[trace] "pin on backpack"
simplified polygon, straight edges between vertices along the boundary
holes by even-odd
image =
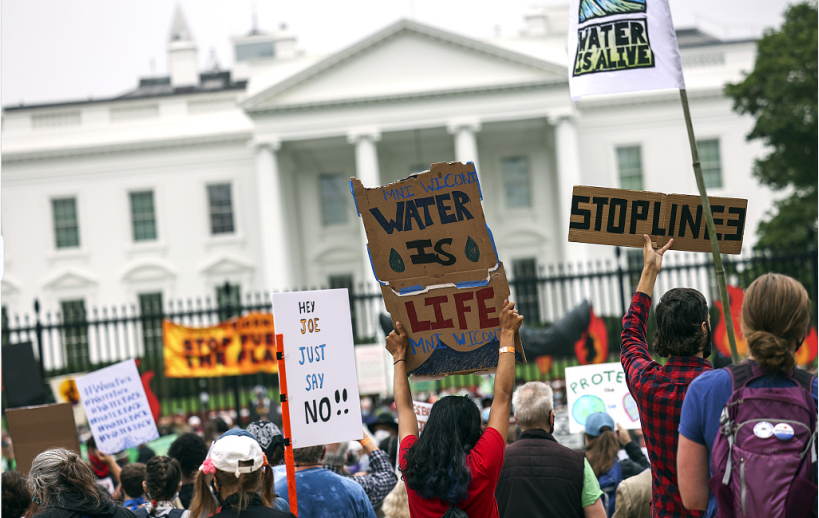
[[[810,389],[815,377],[800,368],[787,376],[798,385],[784,388],[752,388],[747,384],[767,374],[758,365],[749,363],[729,365],[733,392],[722,412],[719,429],[712,452],[712,477],[708,483],[718,502],[718,518],[772,518],[810,515],[815,512],[815,500],[817,493],[817,411]]]

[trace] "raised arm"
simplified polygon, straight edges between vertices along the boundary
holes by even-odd
[[[644,235],[644,266],[638,286],[629,308],[623,320],[623,331],[621,337],[621,362],[627,375],[628,383],[644,368],[653,362],[647,344],[646,329],[651,303],[651,294],[661,267],[663,254],[673,245],[673,238],[662,248],[658,250],[653,249],[649,236]],[[633,388],[629,383],[629,389]]]
[[[505,440],[507,435],[511,405],[511,396],[514,388],[515,370],[515,337],[524,319],[514,308],[514,303],[506,300],[500,318],[501,330],[499,359],[494,382],[494,399],[490,411],[488,426],[498,431]]]
[[[398,414],[399,436],[399,444],[407,435],[418,435],[418,424],[413,405],[406,367],[406,358],[409,342],[406,332],[400,322],[395,322],[395,329],[387,336],[386,347],[392,356],[394,364],[394,398]]]

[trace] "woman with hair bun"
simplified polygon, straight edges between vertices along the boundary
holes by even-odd
[[[795,367],[795,352],[802,344],[809,330],[811,314],[811,302],[806,290],[798,281],[785,275],[769,273],[757,278],[746,291],[742,308],[742,331],[748,343],[751,356],[743,363],[703,373],[691,383],[683,403],[680,422],[677,461],[680,494],[687,509],[707,510],[705,517],[714,518],[719,510],[721,516],[733,516],[733,510],[718,508],[717,500],[708,486],[712,468],[711,455],[721,429],[721,415],[734,394],[742,395],[747,401],[764,401],[765,412],[773,414],[781,412],[785,402],[766,403],[776,397],[782,398],[782,388],[806,401],[801,405],[812,405],[803,409],[806,418],[815,420],[817,405],[817,378]],[[738,436],[739,423],[729,426],[734,436],[744,440],[749,436],[773,455],[785,449],[801,422],[791,421],[794,426],[780,423],[788,419],[768,416],[764,419],[747,419],[742,425],[752,421],[757,423],[750,435]],[[742,506],[745,506],[744,465],[735,467],[733,477],[742,474]],[[782,469],[783,464],[772,455],[772,470]],[[805,495],[808,499],[816,495],[816,477],[813,473],[812,492]],[[741,398],[730,405],[736,410],[744,402]],[[790,435],[777,433],[779,426],[787,432],[790,426]],[[770,517],[774,515],[774,502],[769,502]],[[753,398],[749,398],[739,391],[753,391]],[[777,495],[783,502],[793,496]],[[751,470],[754,478],[760,476],[759,470]],[[725,479],[731,480],[728,464]],[[723,480],[721,487],[731,490]],[[782,478],[771,472],[770,477]],[[802,415],[793,409],[794,416]],[[726,496],[720,493],[720,502]]]
[[[179,462],[166,456],[154,456],[146,465],[143,486],[148,500],[147,504],[139,508],[134,512],[141,518],[189,518],[190,511],[177,508],[173,501],[176,497],[181,486],[181,468]]]
[[[41,453],[35,457],[28,475],[27,486],[31,494],[32,505],[26,514],[27,518],[134,518],[134,514],[123,507],[116,505],[108,491],[98,484],[94,472],[83,460],[78,453],[60,448],[53,448]]]

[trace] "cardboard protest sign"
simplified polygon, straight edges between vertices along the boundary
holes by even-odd
[[[571,97],[575,100],[587,95],[606,94],[669,88],[685,89],[680,56],[668,0],[572,0],[569,9],[568,53],[573,62],[569,69]]]
[[[433,163],[430,170],[382,187],[366,188],[355,178],[351,178],[351,189],[367,235],[370,258],[375,277],[380,284],[386,307],[394,321],[400,321],[409,335],[412,354],[407,359],[407,369],[414,380],[439,378],[449,374],[479,372],[490,372],[497,366],[500,329],[498,316],[509,293],[508,283],[481,206],[481,192],[474,163]],[[525,364],[525,355],[516,336],[516,361]]]
[[[359,390],[361,394],[369,395],[374,394],[386,395],[388,391],[388,387],[386,363],[388,354],[384,346],[380,344],[374,344],[370,345],[359,345],[355,346],[355,356],[358,379]]]
[[[657,248],[664,246],[670,239],[674,239],[673,250],[711,252],[711,247],[700,197],[696,196],[584,186],[575,186],[573,191],[568,241],[642,248],[644,233],[652,238],[652,245]],[[721,253],[732,254],[741,253],[746,218],[747,200],[733,198],[709,197]]]
[[[159,435],[135,362],[130,359],[90,373],[75,380],[89,425],[99,450],[108,455],[157,439]]]
[[[627,429],[635,429],[640,427],[638,408],[626,385],[625,373],[620,363],[604,363],[565,368],[566,387],[569,418],[569,433],[576,433],[585,431],[584,425],[589,414],[597,412],[607,412],[615,422]]]
[[[422,432],[428,420],[431,409],[433,405],[428,403],[413,401],[414,412],[415,412],[418,424],[419,434]]]
[[[79,438],[74,421],[72,407],[70,403],[60,403],[47,405],[10,409],[6,410],[6,417],[17,463],[17,470],[28,475],[32,462],[37,455],[50,448],[62,448],[80,452]]]
[[[231,319],[212,327],[196,328],[184,327],[167,320],[163,321],[165,376],[173,378],[206,377],[216,377],[254,374],[259,372],[276,373],[277,369],[275,353],[275,333],[273,316],[265,313],[251,313],[245,316]]]
[[[283,335],[284,363],[287,376],[287,397],[292,445],[297,448],[358,439],[363,437],[360,403],[348,293],[345,289],[273,294],[273,306],[278,332]]]

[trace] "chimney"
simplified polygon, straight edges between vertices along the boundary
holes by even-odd
[[[197,59],[197,49],[181,10],[181,7],[177,5],[168,45],[168,60],[172,87],[176,88],[197,86],[199,82],[199,77]]]

